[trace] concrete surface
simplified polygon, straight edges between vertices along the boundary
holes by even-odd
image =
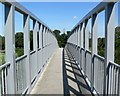
[[[64,50],[63,52],[63,49],[58,49],[55,53],[55,54],[52,58],[48,64],[48,65],[45,70],[44,72],[43,70],[43,75],[41,76],[36,84],[30,94],[69,94],[80,95],[84,96],[85,94],[89,94],[90,96],[92,95],[90,89],[85,81],[85,80],[78,66],[75,62],[70,53],[68,52],[70,51]]]
[[[51,60],[48,64],[48,65],[42,76],[42,78],[40,78],[34,87],[30,94],[63,94],[63,85],[62,70],[62,50],[64,49],[58,49],[57,51]]]

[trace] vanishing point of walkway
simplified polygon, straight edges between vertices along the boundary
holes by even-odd
[[[68,50],[62,49],[58,49],[53,56],[46,67],[45,70],[42,75],[39,79],[38,81],[31,92],[31,94],[72,94],[76,95],[91,94],[92,96],[90,89],[87,84],[85,80],[83,75],[82,75],[80,70],[78,66],[75,62],[73,58],[69,52]]]

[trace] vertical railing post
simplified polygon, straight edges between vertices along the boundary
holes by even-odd
[[[45,59],[44,61],[45,57],[45,33],[46,27],[44,25],[43,29],[42,36],[43,41],[42,39],[42,46],[43,44],[42,48],[43,46],[42,51],[42,59],[43,63],[42,61],[43,64],[42,65],[46,64],[45,63]]]
[[[76,44],[78,47],[78,26],[76,29]]]
[[[46,46],[47,44],[46,51],[46,58],[48,62],[48,34],[49,28],[46,33]]]
[[[115,35],[114,37],[115,32],[114,21],[114,7],[115,7],[113,2],[112,2],[108,4],[107,5],[105,8],[105,68],[104,66],[105,70],[104,83],[104,94],[109,94],[108,91],[109,91],[108,88],[108,82],[107,82],[109,78],[108,75],[108,69],[107,69],[109,64],[109,60],[110,61],[114,62],[114,41]]]
[[[37,45],[37,33],[38,29],[37,31],[38,25],[37,21],[33,20],[33,48],[35,52],[34,55],[35,53],[35,59],[34,63],[35,65],[35,69],[34,69],[36,74],[34,75],[37,75],[37,52],[38,54],[37,50],[38,52],[37,48],[38,50]]]
[[[81,26],[80,39],[80,45],[82,49],[84,45],[84,43],[83,45],[84,41],[84,23],[82,23]]]
[[[84,62],[83,58],[82,49],[84,45],[83,42],[84,44],[84,23],[81,23],[81,27],[80,38],[80,49],[81,55],[80,56],[81,60],[81,64],[80,62],[81,66],[81,67],[83,71],[83,62]]]
[[[79,48],[78,51],[78,63],[80,67],[80,24],[78,27],[78,35],[77,33],[78,37],[78,44],[77,44]]]
[[[84,65],[85,63],[84,67],[84,71],[86,76],[86,59],[87,61],[86,54],[86,50],[90,49],[89,48],[89,38],[88,25],[88,20],[89,19],[85,20],[85,24],[84,35],[85,39],[84,37],[84,45],[85,51],[84,52],[85,60],[84,63],[85,61]]]
[[[75,44],[75,54],[74,52],[75,55],[76,63],[78,63],[77,57],[78,51],[77,53],[78,44],[77,46],[78,42],[78,35],[77,34],[78,28],[76,26],[75,33],[75,41],[76,39]]]
[[[43,48],[41,49],[42,51],[42,65],[40,66],[43,66],[44,60],[43,61],[44,57],[43,51],[44,49],[43,46],[44,47],[43,43],[44,39],[44,25],[42,25],[42,31],[41,35],[42,43],[41,41],[42,45],[41,47]]]
[[[45,59],[44,64],[46,64],[46,36],[47,26],[44,32],[44,61]]]
[[[39,33],[39,47],[42,48],[42,35],[43,25],[41,23]]]
[[[97,54],[97,35],[98,27],[97,29],[98,25],[97,18],[97,14],[93,14],[95,15],[92,15],[92,30],[91,28],[92,34],[92,56],[91,60],[92,58],[91,63],[91,88],[93,91],[94,83],[94,74],[95,76],[94,71],[94,54]]]
[[[37,63],[40,63],[39,70],[40,71],[42,67],[42,61],[43,63],[42,58],[42,37],[43,25],[41,24],[38,26],[40,27],[39,34],[39,48],[41,49],[39,53],[40,55],[41,53],[41,57],[37,58],[41,60],[41,61]]]
[[[78,27],[78,35],[77,33],[78,37],[78,44],[77,44],[80,48],[80,24]]]
[[[6,56],[6,62],[10,62],[10,67],[9,71],[7,75],[7,94],[16,94],[16,70],[15,55],[15,27],[14,29],[15,25],[15,19],[14,21],[15,17],[14,19],[15,12],[15,8],[14,5],[11,5],[9,6],[5,4],[5,47],[6,45],[5,49],[6,53],[5,52]]]
[[[24,15],[23,19],[24,25],[23,25],[24,39],[24,54],[28,55],[27,56],[26,61],[26,65],[25,63],[26,67],[25,65],[26,69],[26,77],[27,81],[25,82],[28,84],[26,84],[29,89],[31,85],[30,76],[31,76],[30,73],[31,72],[30,69],[30,33],[29,35],[30,29],[30,16],[28,15]],[[29,93],[29,92],[28,91],[28,93]]]
[[[85,50],[89,50],[89,37],[88,24],[88,20],[86,20],[85,23],[85,47],[84,45]]]
[[[47,38],[47,43],[50,44],[49,41],[50,40],[49,37],[50,39],[49,35],[49,31],[51,30],[48,30],[48,37],[47,35],[48,40]],[[50,46],[49,44],[48,53],[48,57],[49,59],[49,54]]]

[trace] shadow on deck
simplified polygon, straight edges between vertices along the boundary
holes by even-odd
[[[91,92],[90,88],[85,80],[84,76],[83,76],[79,67],[78,68],[78,64],[76,64],[74,59],[73,57],[68,50],[64,49],[63,52],[62,61],[63,59],[62,63],[63,61],[63,88],[65,96],[67,93],[67,95],[70,94],[79,95],[84,96],[88,94],[91,96],[93,96],[92,92]]]

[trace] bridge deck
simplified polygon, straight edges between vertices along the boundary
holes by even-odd
[[[41,76],[31,92],[31,94],[76,94],[74,95],[81,94],[91,94],[90,89],[86,83],[83,76],[82,77],[81,71],[80,71],[78,66],[77,65],[74,61],[71,55],[68,51],[64,50],[63,52],[63,49],[58,49],[57,51],[48,64],[48,65],[45,70],[42,76]]]

